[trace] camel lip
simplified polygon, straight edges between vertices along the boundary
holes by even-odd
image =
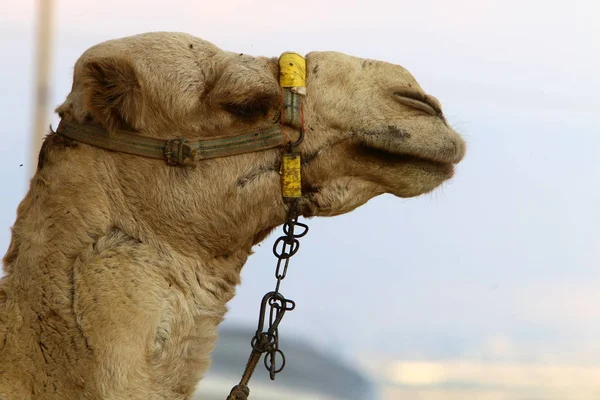
[[[458,149],[452,151],[448,151],[430,152],[411,151],[406,149],[395,149],[388,146],[383,147],[379,146],[375,143],[366,141],[360,141],[357,146],[362,150],[371,155],[376,155],[380,156],[385,160],[401,162],[428,163],[444,165],[456,165],[462,161],[464,154]]]
[[[442,156],[433,156],[430,154],[422,154],[415,152],[398,152],[388,151],[391,155],[395,155],[396,157],[414,161],[417,162],[426,162],[435,164],[446,165],[456,165],[462,161],[462,157],[458,153],[454,153],[450,155]]]
[[[398,154],[394,156],[400,161],[411,165],[420,169],[425,170],[430,172],[434,171],[444,175],[452,176],[454,173],[455,163],[436,160],[430,158],[406,154]]]
[[[363,143],[359,143],[357,146],[357,150],[360,155],[371,158],[375,158],[386,163],[396,163],[409,164],[423,169],[434,170],[451,175],[454,173],[454,167],[460,160],[455,162],[446,160],[437,159],[424,155],[401,152],[394,152]]]
[[[417,159],[440,163],[459,164],[464,157],[466,150],[466,143],[445,121],[442,127],[438,120],[433,128],[440,137],[435,140],[425,140],[421,137],[423,133],[414,125],[400,125],[392,123],[381,126],[376,126],[365,129],[360,129],[350,132],[356,143],[400,157],[410,156]],[[444,116],[438,116],[442,121]]]
[[[464,150],[461,150],[461,145],[457,143],[456,146],[437,149],[437,151],[433,149],[426,149],[421,152],[417,150],[404,150],[404,149],[396,151],[393,149],[382,149],[382,150],[398,157],[410,158],[416,161],[421,161],[439,164],[457,165],[464,159]]]

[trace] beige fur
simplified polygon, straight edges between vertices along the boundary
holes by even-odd
[[[50,134],[40,153],[38,170],[18,211],[0,285],[0,399],[188,399],[208,365],[218,330],[252,247],[285,220],[286,206],[281,198],[279,177],[280,149],[203,161],[195,168],[169,167],[162,161],[107,151]],[[453,166],[464,156],[465,144],[442,117],[425,112],[440,107],[435,98],[425,96],[415,79],[402,67],[331,52],[315,52],[307,55],[306,137],[300,148],[304,161],[302,212],[305,217],[338,215],[352,210],[384,192],[407,197],[429,192],[453,175]],[[63,119],[115,129],[130,129],[155,137],[196,136],[208,137],[250,130],[278,120],[282,102],[277,60],[226,52],[205,41],[181,33],[149,33],[101,43],[85,52],[75,65],[72,91],[57,111]],[[406,90],[418,92],[431,106],[401,97]]]

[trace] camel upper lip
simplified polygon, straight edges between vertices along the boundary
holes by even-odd
[[[364,148],[369,148],[375,151],[380,155],[385,155],[388,160],[394,159],[398,161],[412,161],[425,162],[439,164],[455,165],[461,162],[464,155],[464,151],[460,142],[451,142],[447,146],[438,148],[426,149],[395,148],[392,146],[380,146],[377,142],[361,140],[358,144]]]
[[[418,160],[439,164],[443,164],[454,165],[459,164],[462,160],[463,156],[458,152],[453,152],[445,154],[441,154],[435,155],[424,152],[396,153],[400,156],[407,156],[413,159]]]
[[[399,152],[392,151],[388,149],[384,149],[364,143],[359,143],[358,148],[361,153],[378,158],[384,161],[397,162],[425,163],[430,164],[450,166],[459,163],[438,158],[430,157],[427,155],[415,153]]]

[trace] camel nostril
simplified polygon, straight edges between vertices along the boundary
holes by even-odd
[[[398,90],[394,92],[395,99],[400,103],[416,109],[418,109],[434,116],[438,116],[443,118],[443,115],[439,101],[434,97],[412,90],[402,89],[404,90]]]

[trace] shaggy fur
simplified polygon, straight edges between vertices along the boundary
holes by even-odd
[[[168,167],[161,161],[108,151],[49,134],[40,153],[38,169],[18,210],[0,284],[0,400],[53,399],[188,399],[209,364],[219,325],[240,281],[240,271],[255,244],[285,220],[286,206],[281,197],[278,169],[282,150],[276,149],[204,161],[194,168]],[[383,192],[406,198],[429,192],[453,175],[453,165],[463,158],[465,143],[445,122],[436,99],[426,96],[413,77],[402,67],[331,52],[307,54],[306,138],[299,148],[304,158],[302,214],[307,217],[347,213]],[[57,110],[62,119],[112,129],[126,129],[157,137],[210,137],[256,129],[278,121],[283,102],[277,60],[226,52],[205,41],[182,33],[150,33],[105,42],[87,50],[75,64],[72,92]]]

